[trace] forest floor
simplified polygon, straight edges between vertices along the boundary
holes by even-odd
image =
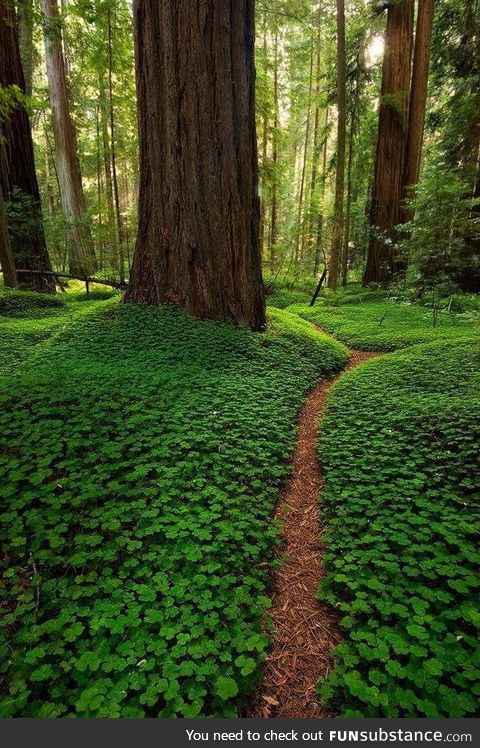
[[[119,298],[98,289],[88,297],[78,291],[52,297],[0,292],[0,461],[2,618],[0,715],[30,717],[238,717],[266,674],[250,709],[257,715],[325,715],[377,717],[464,716],[475,712],[480,691],[478,581],[478,450],[480,422],[479,298],[460,294],[434,315],[431,308],[354,286],[334,295],[326,291],[310,309],[306,290],[281,289],[269,298],[267,332],[257,335],[228,324],[197,321],[180,310],[119,303]],[[353,370],[332,380],[349,362],[345,344],[364,353],[355,354]],[[389,353],[368,362],[368,350]],[[286,542],[275,555],[284,523]]]
[[[321,495],[324,485],[321,462],[317,454],[318,433],[331,387],[343,374],[379,354],[351,349],[351,359],[344,372],[327,381],[321,380],[307,397],[299,418],[297,441],[293,458],[293,474],[277,506],[275,517],[283,525],[283,542],[276,554],[282,565],[274,572],[271,591],[272,605],[269,615],[274,627],[273,640],[263,667],[263,680],[254,695],[247,711],[248,717],[275,718],[324,718],[334,715],[318,698],[318,682],[327,678],[334,666],[332,651],[342,638],[334,608],[318,599],[318,590],[325,573],[324,563],[325,547],[323,538],[325,533],[321,514]]]

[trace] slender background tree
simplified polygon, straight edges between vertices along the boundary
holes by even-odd
[[[61,201],[68,232],[69,268],[71,273],[90,274],[96,269],[95,255],[89,228],[77,150],[77,140],[75,126],[71,116],[62,42],[62,25],[56,0],[41,0],[44,23],[45,51],[49,95],[52,113],[55,150],[55,161]]]
[[[336,160],[335,197],[332,243],[330,257],[328,286],[334,290],[337,286],[341,267],[342,247],[342,242],[344,227],[345,151],[346,141],[346,60],[345,37],[345,5],[344,0],[337,0],[337,92],[336,96],[337,110],[337,137]]]

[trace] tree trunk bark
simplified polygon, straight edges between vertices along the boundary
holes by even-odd
[[[346,61],[345,38],[345,5],[344,0],[337,0],[337,130],[336,182],[335,187],[334,222],[329,266],[328,281],[329,288],[336,289],[338,283],[340,271],[342,250],[345,167],[346,123]]]
[[[267,191],[268,187],[267,172],[268,148],[268,107],[265,107],[262,119],[262,134],[261,165],[262,169],[261,188],[261,202],[260,225],[259,241],[263,260],[265,249],[265,236],[269,234],[266,230],[267,214]],[[267,27],[266,16],[264,13],[263,22],[263,58],[266,72],[268,68],[267,61],[268,56],[267,37]]]
[[[353,167],[353,155],[355,132],[355,109],[352,109],[351,116],[348,151],[347,168],[347,187],[346,189],[347,195],[345,211],[345,223],[343,241],[342,264],[342,286],[346,286],[348,280],[349,250],[351,219],[352,187]]]
[[[105,267],[104,263],[105,257],[105,239],[103,229],[104,222],[103,205],[104,179],[102,169],[102,158],[101,113],[101,106],[97,105],[95,110],[96,118],[96,170],[97,192],[98,231],[99,235],[98,243],[99,255],[99,260],[97,266],[97,270],[104,271]]]
[[[386,29],[377,145],[375,171],[369,220],[370,234],[367,261],[363,280],[365,285],[374,282],[386,284],[402,269],[394,245],[396,238],[395,227],[400,223],[408,115],[408,108],[413,37],[414,0],[403,0],[389,3]]]
[[[139,115],[141,175],[138,237],[126,300],[155,304],[174,303],[201,318],[232,319],[238,324],[258,330],[265,325],[265,308],[259,240],[259,202],[254,100],[254,0],[238,0],[228,3],[216,0],[193,3],[189,0],[134,0],[137,85]]]
[[[407,139],[404,176],[404,198],[413,198],[416,186],[419,180],[427,97],[431,43],[434,13],[435,0],[423,0],[419,3],[418,10],[414,50]],[[404,210],[402,218],[406,221],[412,221],[414,213],[413,208],[408,207]]]
[[[78,159],[75,127],[70,113],[67,84],[62,46],[61,21],[56,0],[41,0],[44,23],[44,36],[49,94],[53,120],[56,168],[59,181],[61,202],[67,226],[69,246],[69,267],[72,274],[83,272],[90,274],[95,270],[96,266],[92,240],[87,222],[85,202]]]
[[[350,125],[347,168],[347,196],[345,214],[345,225],[343,241],[342,268],[342,285],[346,287],[348,280],[348,272],[350,257],[350,252],[349,247],[351,232],[351,209],[353,198],[352,192],[353,188],[353,173],[354,147],[357,131],[359,114],[360,94],[360,80],[361,76],[363,55],[363,41],[362,48],[357,57],[355,76],[355,83],[352,106],[350,113]]]
[[[275,272],[276,260],[276,247],[278,228],[278,215],[277,198],[278,188],[277,181],[278,175],[277,171],[278,157],[278,135],[279,113],[278,74],[278,30],[275,28],[274,41],[274,109],[274,119],[272,137],[272,188],[271,211],[271,217],[269,237],[269,250],[270,266],[271,272]]]
[[[118,231],[116,224],[111,167],[111,159],[109,129],[109,107],[105,84],[103,78],[103,73],[101,73],[99,80],[100,109],[101,119],[101,131],[102,151],[103,171],[105,186],[106,212],[108,229],[107,238],[107,243],[110,248],[108,256],[108,260],[110,267],[114,267],[119,270],[120,266],[117,243],[118,239]]]
[[[0,186],[5,203],[17,204],[17,213],[21,212],[23,221],[9,237],[16,269],[38,270],[51,270],[44,234],[40,198],[35,168],[33,145],[29,118],[23,105],[19,102],[13,104],[10,110],[3,113],[0,122]],[[0,0],[0,85],[7,88],[15,86],[25,94],[25,84],[21,63],[16,20],[12,4],[6,0]],[[44,292],[55,292],[55,284],[38,274],[22,274],[17,286],[23,290],[34,290]]]
[[[322,149],[323,147],[322,164],[321,189],[320,199],[321,205],[318,214],[315,247],[314,264],[313,273],[315,277],[317,276],[322,253],[323,232],[324,224],[324,201],[326,189],[327,173],[328,140],[329,112],[328,103],[325,109],[324,134]]]
[[[312,42],[310,55],[309,82],[307,112],[302,166],[300,188],[297,222],[298,228],[298,234],[296,243],[295,260],[295,273],[297,270],[297,266],[299,259],[303,262],[303,228],[302,224],[303,208],[308,151],[310,135],[311,121],[311,112],[313,85],[314,53],[314,48]]]
[[[113,99],[113,58],[112,35],[111,9],[109,6],[108,11],[108,80],[109,102],[110,141],[111,168],[115,210],[118,234],[119,262],[119,273],[121,282],[125,281],[125,275],[123,245],[123,229],[120,205],[118,181],[116,161],[115,122]]]
[[[316,70],[315,76],[316,80],[315,93],[315,108],[313,134],[313,149],[310,188],[308,224],[307,237],[308,245],[311,246],[313,233],[313,224],[316,205],[316,192],[318,172],[321,151],[320,136],[320,104],[319,99],[320,93],[321,71],[321,56],[320,52],[321,42],[321,21],[319,17],[317,39]]]
[[[34,58],[33,29],[33,0],[17,0],[17,15],[19,39],[20,52],[25,84],[25,91],[28,96],[32,95],[33,64]]]

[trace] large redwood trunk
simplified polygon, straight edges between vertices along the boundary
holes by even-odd
[[[365,285],[372,282],[387,283],[401,268],[395,248],[396,233],[394,228],[401,221],[401,210],[408,115],[408,109],[413,38],[414,0],[401,0],[389,3],[385,43],[375,171],[369,220],[371,233],[364,279]]]
[[[24,270],[51,271],[51,267],[45,241],[39,192],[35,168],[33,146],[29,118],[24,107],[18,102],[2,115],[0,122],[0,187],[6,204],[15,204],[15,214],[20,217],[11,228],[10,245],[16,268]],[[12,3],[7,0],[0,0],[0,85],[7,88],[15,86],[25,94],[25,84],[20,55],[16,21]],[[38,274],[18,273],[18,287],[24,290],[33,290],[45,292],[54,292],[55,288],[49,279]],[[4,280],[8,283],[8,277],[4,275]]]
[[[419,4],[417,18],[409,110],[408,128],[404,175],[404,198],[410,198],[414,196],[414,188],[417,184],[419,179],[427,98],[431,43],[435,0],[422,0]],[[413,220],[413,209],[409,207],[404,210],[404,220]]]
[[[44,23],[45,48],[49,95],[52,112],[55,148],[55,161],[59,184],[62,207],[67,225],[69,252],[69,271],[74,274],[84,273],[91,274],[96,268],[95,256],[89,228],[87,224],[85,201],[77,152],[76,133],[70,110],[63,52],[60,18],[58,11],[57,0],[41,0]]]
[[[134,5],[141,169],[138,237],[126,300],[154,304],[173,303],[202,318],[229,319],[258,330],[265,324],[265,314],[259,239],[259,200],[257,192],[257,160],[254,109],[254,0],[200,0],[135,0]]]

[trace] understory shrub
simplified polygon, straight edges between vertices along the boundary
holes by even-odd
[[[276,529],[271,520],[273,506],[288,475],[297,413],[305,393],[320,375],[329,376],[344,365],[349,355],[344,347],[299,318],[277,310],[270,310],[268,332],[259,335],[222,323],[196,321],[177,309],[102,302],[108,307],[72,319],[14,373],[0,378],[0,456],[3,629],[5,639],[1,651],[3,687],[0,710],[1,716],[154,717],[234,716],[257,680],[266,643],[261,621],[269,602],[265,594]]]
[[[338,610],[345,640],[335,650],[336,668],[320,689],[320,695],[343,716],[386,717],[464,717],[477,713],[480,693],[479,600],[478,551],[480,482],[478,445],[480,441],[480,344],[441,340],[370,361],[345,377],[333,388],[323,424],[319,448],[327,482],[322,504],[327,530],[327,576],[320,594]]]

